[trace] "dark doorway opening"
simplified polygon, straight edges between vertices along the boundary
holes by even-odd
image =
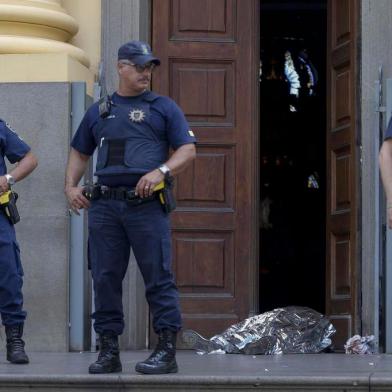
[[[325,314],[326,192],[326,73],[327,1],[303,1],[261,0],[260,37],[260,243],[260,312],[283,306],[297,305],[310,307]]]

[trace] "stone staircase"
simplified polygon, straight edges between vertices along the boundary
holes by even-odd
[[[242,355],[199,355],[190,351],[180,351],[177,358],[180,370],[178,374],[154,376],[139,375],[133,370],[136,362],[145,358],[147,353],[142,351],[121,353],[124,372],[110,375],[88,375],[87,370],[89,363],[95,360],[96,354],[88,353],[30,353],[31,365],[12,365],[7,363],[4,358],[0,358],[0,392],[23,392],[32,391],[55,392],[159,391],[182,391],[186,392],[205,391],[291,391],[392,391],[392,356],[384,355],[355,355],[333,354],[303,355],[252,356]]]

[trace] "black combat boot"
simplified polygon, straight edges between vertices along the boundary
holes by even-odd
[[[23,324],[17,324],[19,325],[5,326],[7,342],[6,346],[7,350],[7,360],[14,364],[25,364],[29,363],[29,359],[24,350],[25,343],[22,339],[23,333]]]
[[[154,351],[149,358],[142,362],[138,362],[136,365],[135,370],[140,373],[149,374],[157,374],[176,373],[178,369],[175,357],[176,351],[176,332],[168,330],[161,330],[158,337],[159,338],[158,343]]]
[[[89,373],[93,374],[121,372],[122,370],[122,365],[120,361],[119,349],[118,340],[118,336],[112,333],[105,333],[100,336],[100,350],[97,361],[93,363],[89,366]]]

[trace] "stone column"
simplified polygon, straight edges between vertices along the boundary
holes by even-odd
[[[68,287],[69,219],[63,190],[65,165],[67,161],[71,122],[70,112],[71,108],[71,87],[69,83],[0,83],[0,114],[31,147],[39,162],[37,169],[28,177],[13,187],[19,195],[17,206],[22,220],[15,227],[21,251],[21,258],[24,271],[24,307],[27,312],[25,328],[26,348],[30,351],[68,351],[69,320],[68,313]],[[4,329],[0,327],[0,347],[5,343]]]

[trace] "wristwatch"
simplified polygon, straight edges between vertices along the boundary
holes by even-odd
[[[158,170],[166,177],[170,176],[170,169],[167,165],[163,164],[160,166],[159,166]]]
[[[7,181],[7,183],[9,186],[13,186],[15,184],[15,180],[13,176],[9,174],[5,174],[5,177]]]

